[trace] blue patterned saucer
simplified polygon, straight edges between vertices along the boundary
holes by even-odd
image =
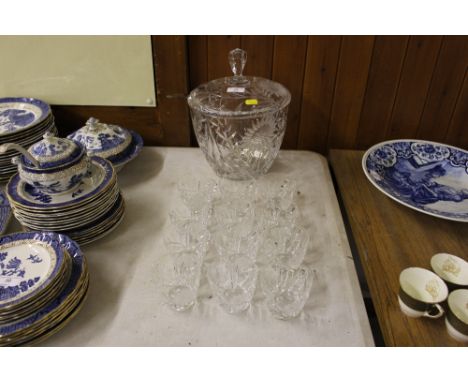
[[[459,148],[439,143],[419,140],[394,140],[380,143],[370,148],[363,156],[362,164],[365,175],[376,188],[397,202],[421,212],[440,218],[462,222],[468,222],[468,152]]]
[[[0,190],[0,234],[4,233],[7,227],[12,214],[11,207],[7,198],[3,191]]]
[[[72,266],[71,275],[69,281],[63,290],[54,300],[41,309],[26,317],[12,323],[5,325],[0,325],[0,344],[14,345],[15,341],[21,343],[26,341],[28,337],[21,337],[20,333],[26,333],[31,337],[36,337],[59,322],[63,316],[71,313],[76,309],[86,292],[88,283],[88,276],[86,262],[79,247],[76,243],[66,236],[61,234],[55,234],[57,242],[70,256],[72,260]]]
[[[40,100],[32,98],[23,98],[19,97],[13,98],[0,98],[0,136],[3,136],[16,133],[20,131],[37,125],[44,121],[51,113],[50,105]]]
[[[109,161],[99,157],[92,157],[90,169],[91,173],[88,180],[82,180],[76,191],[59,194],[47,194],[33,187],[21,180],[18,174],[11,178],[6,190],[8,196],[12,204],[31,209],[54,209],[75,208],[80,204],[88,202],[98,195],[105,191],[115,178],[115,172]]]
[[[0,237],[0,312],[3,309],[9,309],[13,306],[26,301],[33,299],[58,279],[61,275],[65,260],[62,248],[58,239],[58,235],[54,233],[41,233],[27,232],[25,233],[17,233]]]

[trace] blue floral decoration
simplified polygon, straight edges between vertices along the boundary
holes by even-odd
[[[454,147],[423,141],[409,141],[390,141],[373,147],[365,154],[363,162],[366,175],[378,188],[398,201],[404,204],[424,212],[458,221],[468,221],[468,210],[460,210],[455,207],[445,209],[444,204],[433,205],[439,202],[447,202],[458,203],[468,200],[468,176],[462,174],[468,174],[468,152]],[[439,178],[456,178],[457,182],[438,182]],[[465,169],[464,173],[460,173],[460,167]],[[465,186],[454,186],[454,184],[460,184]]]
[[[34,198],[34,200],[40,201],[43,203],[47,204],[51,203],[52,199],[52,197],[48,194],[47,194],[28,184],[25,186],[25,190]]]
[[[25,274],[25,269],[21,267],[23,262],[15,256],[5,263],[6,257],[8,253],[3,251],[0,255],[0,275],[4,278],[14,277],[19,278],[24,278]],[[34,277],[36,278],[21,281],[19,284],[11,286],[0,286],[0,301],[13,298],[21,293],[23,293],[36,284],[40,279],[39,277]]]

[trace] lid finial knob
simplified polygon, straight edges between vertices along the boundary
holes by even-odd
[[[99,122],[99,120],[93,117],[90,117],[86,122],[86,126],[92,131],[97,129],[97,126]]]
[[[239,48],[235,49],[230,51],[229,54],[229,63],[232,71],[234,75],[234,78],[239,78],[239,79],[243,77],[242,73],[246,63],[247,59],[247,52]]]

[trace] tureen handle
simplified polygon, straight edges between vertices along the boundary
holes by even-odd
[[[15,143],[8,143],[0,145],[0,154],[3,154],[12,149],[18,151],[22,154],[31,162],[37,167],[41,167],[38,161],[24,148],[20,145]]]

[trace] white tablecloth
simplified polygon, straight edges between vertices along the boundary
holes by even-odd
[[[230,315],[224,312],[211,295],[206,278],[202,279],[197,305],[191,311],[176,313],[166,306],[158,288],[158,262],[164,250],[162,239],[168,224],[168,213],[176,197],[175,188],[177,181],[189,175],[197,175],[203,178],[216,178],[199,149],[191,148],[144,148],[140,156],[119,172],[119,182],[127,203],[126,215],[121,225],[108,236],[83,248],[90,266],[90,292],[82,310],[64,329],[43,343],[48,346],[324,346],[373,345],[373,340],[348,243],[326,160],[318,154],[301,151],[282,151],[264,181],[280,181],[285,178],[294,179],[301,193],[299,202],[305,226],[309,228],[312,239],[306,260],[316,271],[316,279],[303,313],[296,319],[285,321],[274,319],[261,299],[257,295],[250,310],[241,315]]]

